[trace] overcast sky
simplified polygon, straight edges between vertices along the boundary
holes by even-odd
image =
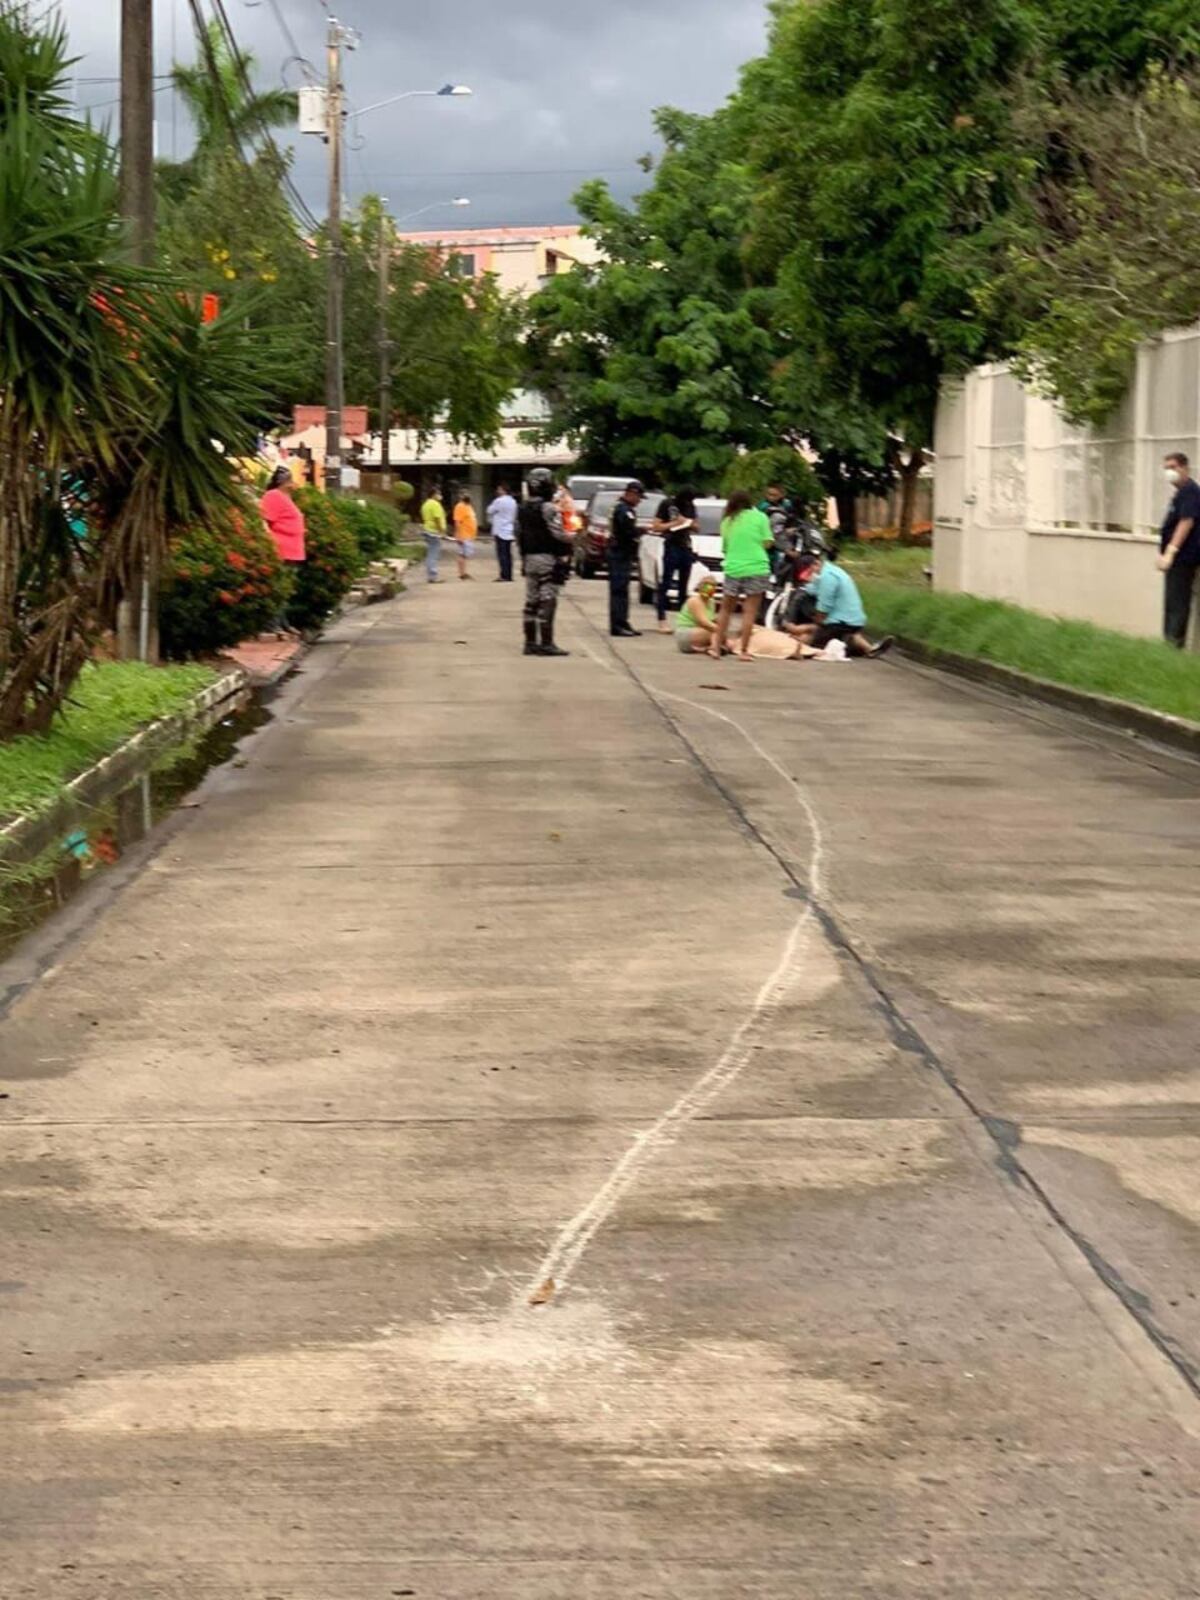
[[[473,99],[411,100],[363,118],[360,148],[348,153],[347,187],[352,200],[367,191],[385,194],[395,216],[459,194],[471,197],[471,210],[432,212],[413,227],[523,225],[574,220],[571,195],[588,175],[604,176],[623,199],[645,182],[636,158],[655,147],[650,111],[661,103],[709,111],[732,90],[739,66],[763,47],[767,12],[761,0],[339,0],[337,15],[362,34],[362,46],[347,59],[349,100],[362,107],[401,92],[457,81],[474,89]],[[325,34],[325,0],[229,0],[224,0],[233,29],[257,59],[256,80],[277,84],[291,48],[284,35],[289,30],[298,50],[320,68]],[[116,83],[93,81],[117,74],[120,0],[61,0],[79,67],[78,103],[98,107],[96,116],[115,115]],[[188,0],[155,0],[158,70],[165,74],[173,57],[194,58]],[[296,180],[315,212],[324,213],[323,147],[318,139],[297,139]],[[186,154],[191,132],[170,91],[158,95],[160,155]],[[303,81],[303,69],[296,63],[286,70],[291,85]]]

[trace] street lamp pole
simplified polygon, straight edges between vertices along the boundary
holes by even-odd
[[[325,488],[336,494],[341,487],[341,448],[344,402],[344,349],[343,326],[344,283],[344,242],[342,230],[343,105],[342,58],[343,31],[340,24],[330,16],[327,45],[327,137],[330,155],[329,163],[327,324]]]
[[[381,444],[380,463],[381,471],[380,484],[385,493],[390,492],[392,485],[390,450],[392,402],[392,348],[389,332],[390,267],[393,245],[393,225],[385,210],[381,208],[380,224],[379,295],[380,339],[380,422]]]
[[[358,36],[330,15],[327,42],[327,81],[324,94],[324,128],[329,151],[328,246],[328,276],[326,322],[326,444],[325,455],[326,489],[335,493],[340,489],[342,469],[341,448],[344,413],[344,310],[345,244],[343,228],[343,183],[345,99],[342,59],[343,47],[355,48]],[[381,219],[380,305],[381,331],[381,401],[387,405],[380,422],[385,441],[383,463],[387,473],[390,436],[386,421],[390,413],[390,347],[386,335],[388,258]],[[471,96],[470,87],[448,83],[439,90],[410,90],[357,111],[356,116],[417,96],[450,97]],[[319,132],[320,121],[304,131]]]

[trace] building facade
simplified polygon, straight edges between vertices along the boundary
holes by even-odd
[[[1003,365],[984,366],[943,387],[936,427],[934,578],[936,588],[1007,600],[1042,613],[1085,620],[1133,634],[1156,638],[1162,631],[1163,581],[1156,568],[1158,533],[1170,492],[1162,471],[1163,454],[1177,450],[1200,460],[1200,325],[1167,333],[1140,349],[1134,383],[1120,408],[1103,429],[1074,428],[1052,402],[1030,391]],[[1200,648],[1194,629],[1191,646]]]
[[[579,265],[591,265],[599,259],[599,251],[576,224],[526,228],[475,229],[405,233],[398,235],[402,243],[427,247],[450,262],[454,269],[464,276],[477,277],[492,273],[503,292],[531,295],[548,280]]]

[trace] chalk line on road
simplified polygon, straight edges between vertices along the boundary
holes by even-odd
[[[552,1291],[555,1298],[566,1290],[594,1238],[656,1157],[672,1146],[687,1128],[745,1069],[761,1034],[801,974],[801,948],[822,888],[825,853],[824,836],[815,808],[800,785],[741,723],[724,713],[640,681],[651,698],[666,698],[722,721],[740,733],[750,746],[790,787],[807,822],[811,843],[808,876],[809,899],[789,933],[778,963],[761,986],[751,1006],[719,1059],[649,1128],[637,1134],[599,1189],[559,1232],[519,1299],[524,1305],[544,1303]],[[607,673],[615,670],[585,644],[585,653]]]

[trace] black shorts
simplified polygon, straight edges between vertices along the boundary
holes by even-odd
[[[822,648],[834,640],[848,641],[861,630],[856,626],[847,624],[834,624],[824,623],[817,626],[816,631],[811,641],[812,646],[816,648]]]

